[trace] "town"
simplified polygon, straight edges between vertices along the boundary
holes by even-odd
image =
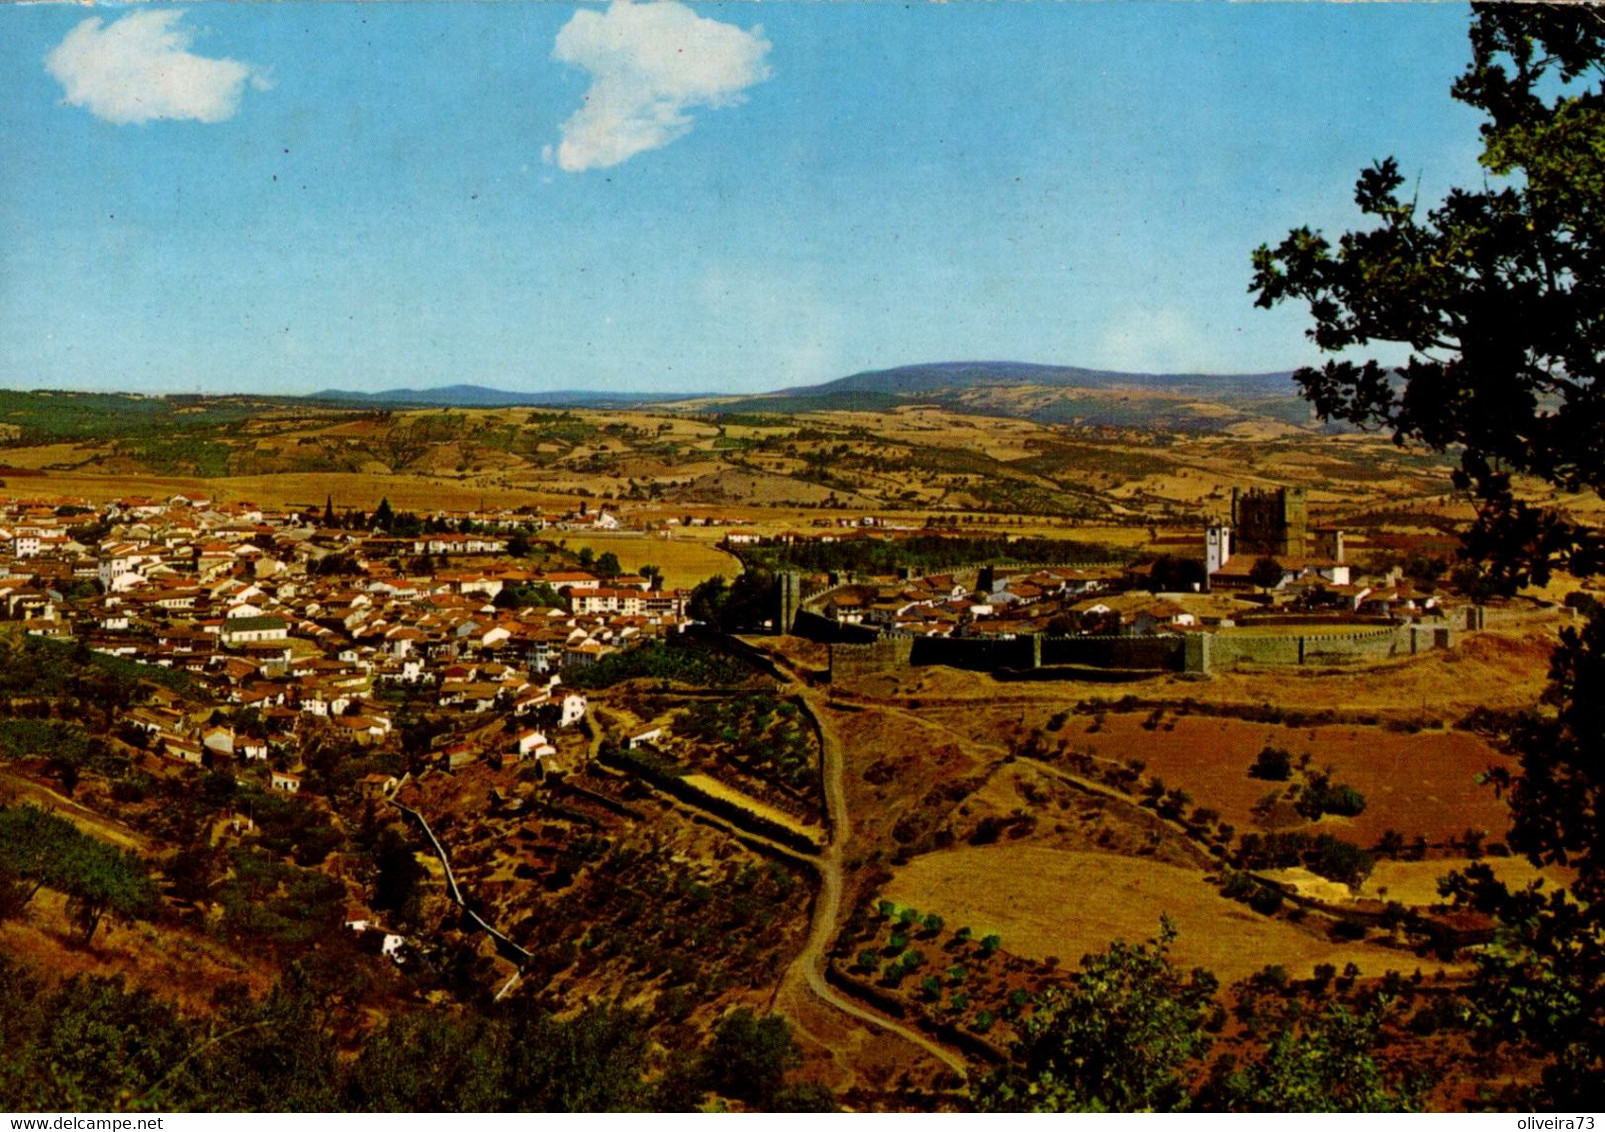
[[[98,507],[81,500],[0,500],[0,595],[6,616],[27,634],[187,674],[200,703],[140,709],[128,718],[142,748],[170,759],[211,767],[272,761],[274,789],[299,791],[297,741],[305,721],[317,720],[364,747],[383,747],[396,728],[379,690],[422,692],[440,712],[462,718],[471,742],[446,729],[432,748],[449,770],[488,756],[544,758],[557,753],[554,740],[586,716],[587,697],[564,681],[611,655],[681,634],[692,624],[686,592],[664,588],[660,570],[626,575],[612,554],[567,556],[540,535],[588,528],[617,531],[621,520],[606,510],[560,515],[505,511],[396,515],[386,500],[374,511],[277,510],[180,494],[165,500],[120,498]],[[1230,642],[1311,634],[1328,660],[1353,638],[1393,650],[1398,626],[1434,626],[1427,648],[1450,643],[1448,594],[1415,586],[1395,564],[1378,577],[1354,575],[1349,557],[1369,547],[1334,527],[1309,531],[1301,489],[1232,494],[1231,512],[1196,536],[1156,536],[1147,555],[1093,565],[989,566],[880,579],[833,572],[782,579],[795,595],[754,628],[800,632],[796,615],[812,613],[827,639],[950,638],[956,647],[939,660],[957,667],[1002,667],[991,651],[967,662],[960,643],[1046,638],[1050,655],[1062,638],[1169,638],[1236,630],[1216,644],[1217,655],[1230,654]],[[811,540],[825,546],[858,539],[892,540],[932,533],[870,516],[824,522],[826,533],[729,531],[722,540],[736,554]],[[1455,628],[1478,627],[1482,611],[1468,605]]]
[[[432,532],[403,538],[389,533],[385,503],[373,529],[343,529],[334,515],[265,512],[249,503],[214,504],[208,499],[177,495],[165,501],[126,497],[96,509],[81,503],[0,502],[0,537],[10,552],[0,583],[6,614],[29,635],[78,643],[94,651],[186,673],[205,700],[199,714],[227,713],[228,719],[200,728],[182,711],[144,708],[128,721],[148,733],[143,746],[164,756],[195,764],[275,759],[274,789],[298,791],[301,780],[290,771],[300,720],[318,718],[363,745],[382,744],[393,731],[393,719],[373,697],[377,688],[404,686],[430,688],[440,708],[471,716],[499,709],[517,722],[503,744],[511,756],[542,756],[555,750],[539,727],[570,728],[585,715],[585,697],[562,688],[561,676],[612,653],[684,629],[684,594],[661,588],[661,578],[623,574],[605,554],[594,570],[519,568],[507,551],[545,523],[541,518],[503,514],[431,517]],[[497,750],[440,744],[451,765]]]

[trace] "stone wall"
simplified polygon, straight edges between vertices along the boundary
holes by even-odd
[[[1114,669],[1180,671],[1183,667],[1184,639],[1179,636],[1086,636],[1056,637],[1050,636],[1042,638],[1041,663],[1051,665],[1080,665]]]
[[[822,643],[870,643],[878,638],[878,631],[872,627],[835,622],[812,610],[802,608],[795,613],[792,628],[792,634]]]
[[[909,665],[914,641],[912,637],[887,636],[870,643],[831,643],[829,650],[829,673],[831,682],[835,683],[861,676],[898,669]]]
[[[917,665],[939,665],[975,671],[991,671],[1003,668],[1033,668],[1037,663],[1036,637],[1022,636],[1010,639],[921,637],[912,640],[911,663]]]
[[[831,643],[831,675],[833,680],[914,665],[940,665],[974,671],[1025,671],[1046,667],[1068,672],[1073,669],[1098,669],[1116,673],[1179,672],[1206,674],[1215,666],[1230,668],[1239,664],[1273,666],[1328,665],[1373,662],[1456,646],[1460,633],[1441,625],[1404,625],[1342,633],[1283,634],[1279,635],[1199,633],[1145,637],[1092,636],[1078,637],[1022,636],[1010,639],[910,637],[890,633],[869,644]]]
[[[1411,633],[1407,627],[1391,627],[1383,629],[1366,630],[1345,634],[1271,635],[1216,634],[1210,644],[1211,661],[1214,665],[1228,667],[1243,662],[1266,665],[1298,665],[1354,662],[1364,660],[1379,660],[1412,652]],[[1449,647],[1437,644],[1435,637],[1433,647]]]

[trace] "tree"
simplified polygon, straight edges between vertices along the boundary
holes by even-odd
[[[1380,1024],[1390,1005],[1385,1002],[1359,1013],[1340,1003],[1331,1003],[1314,1015],[1294,1006],[1256,1058],[1239,1067],[1226,1059],[1213,1066],[1212,1079],[1202,1092],[1202,1107],[1226,1111],[1313,1112],[1379,1112],[1412,1111],[1418,1106],[1419,1082],[1392,1080],[1373,1055],[1379,1043]]]
[[[779,602],[779,583],[777,577],[766,570],[748,569],[736,577],[721,608],[718,623],[720,628],[729,633],[762,629],[772,625],[778,616]]]
[[[31,896],[32,885],[15,872],[6,862],[0,860],[0,923],[21,917]]]
[[[594,568],[597,574],[604,578],[615,578],[622,572],[622,568],[615,553],[611,551],[605,551],[595,559]]]
[[[1162,554],[1152,563],[1148,588],[1153,592],[1190,592],[1201,588],[1208,582],[1204,563],[1198,560]]]
[[[1250,777],[1273,781],[1287,781],[1292,775],[1292,755],[1290,751],[1267,744],[1259,753],[1249,771]]]
[[[1592,574],[1605,565],[1600,531],[1512,496],[1511,474],[1527,472],[1571,492],[1605,488],[1595,385],[1605,361],[1605,212],[1605,26],[1586,5],[1477,5],[1471,30],[1473,62],[1452,87],[1455,98],[1484,112],[1482,162],[1495,180],[1478,191],[1457,189],[1423,216],[1416,200],[1400,197],[1404,176],[1393,158],[1382,160],[1358,178],[1354,199],[1373,227],[1343,235],[1336,246],[1308,228],[1296,229],[1275,249],[1263,245],[1253,254],[1255,303],[1265,309],[1290,299],[1308,302],[1315,324],[1309,335],[1322,351],[1345,354],[1388,342],[1408,355],[1399,367],[1346,356],[1294,375],[1323,418],[1391,431],[1396,439],[1444,451],[1459,446],[1458,484],[1474,490],[1482,512],[1466,549],[1485,558],[1507,592],[1530,580],[1542,585],[1557,564]]]
[[[691,619],[713,625],[719,624],[723,608],[728,596],[728,583],[722,575],[715,575],[698,584],[691,590],[686,607],[687,616]]]
[[[1212,1009],[1217,981],[1201,968],[1185,974],[1169,960],[1169,947],[1177,933],[1167,917],[1158,937],[1133,946],[1117,940],[1104,952],[1083,957],[1074,988],[1052,987],[1038,996],[1035,1012],[1022,1024],[1013,1063],[984,1082],[977,1099],[981,1107],[995,1111],[1173,1111],[1187,1106],[1189,1068],[1204,1057],[1211,1043],[1203,1027]]]
[[[136,854],[119,852],[116,848],[78,831],[71,823],[55,814],[28,804],[13,808],[0,808],[0,858],[28,886],[19,903],[24,906],[41,887],[47,886],[67,895],[69,915],[84,932],[84,942],[89,943],[106,913],[125,920],[152,916],[159,904],[157,890],[143,861]]]
[[[724,1016],[716,1026],[707,1054],[711,1087],[720,1094],[759,1108],[767,1108],[784,1086],[787,1073],[802,1064],[802,1053],[791,1034],[787,1020],[781,1015],[755,1016],[750,1008],[742,1007]]]
[[[1484,113],[1481,161],[1491,176],[1480,190],[1456,189],[1426,214],[1399,193],[1405,179],[1392,157],[1360,174],[1354,199],[1372,225],[1333,242],[1305,227],[1254,253],[1256,303],[1265,308],[1290,299],[1309,303],[1316,346],[1342,357],[1295,375],[1322,417],[1390,431],[1397,442],[1458,451],[1457,485],[1474,493],[1479,513],[1461,551],[1500,593],[1547,581],[1557,567],[1583,577],[1605,570],[1605,539],[1599,529],[1548,506],[1515,497],[1513,475],[1533,475],[1563,492],[1605,494],[1605,445],[1601,444],[1599,386],[1605,351],[1605,25],[1590,5],[1475,5],[1469,66],[1453,85],[1453,97]],[[1554,656],[1544,712],[1518,725],[1511,736],[1521,773],[1492,776],[1507,791],[1514,821],[1508,844],[1537,865],[1566,864],[1576,871],[1568,891],[1510,890],[1480,864],[1448,880],[1444,892],[1501,920],[1503,946],[1480,953],[1474,1015],[1493,1036],[1541,1050],[1549,1060],[1535,1104],[1588,1104],[1605,1069],[1605,765],[1596,755],[1605,739],[1605,624],[1596,612],[1581,630],[1567,629]],[[1393,344],[1402,364],[1353,358],[1378,344]]]
[[[158,893],[143,862],[132,852],[124,853],[84,835],[74,846],[62,888],[68,896],[68,911],[75,924],[84,930],[84,943],[90,942],[107,912],[121,920],[150,917],[159,905]]]
[[[373,515],[373,524],[375,528],[387,532],[392,531],[395,521],[395,514],[387,497],[383,497]]]
[[[381,831],[374,851],[375,875],[373,904],[374,910],[393,912],[397,924],[405,927],[415,922],[421,897],[418,887],[428,874],[419,863],[411,846],[396,828],[388,826]]]
[[[1285,572],[1283,566],[1274,557],[1263,556],[1256,559],[1250,567],[1249,576],[1251,582],[1262,589],[1268,590],[1277,586],[1282,582]]]

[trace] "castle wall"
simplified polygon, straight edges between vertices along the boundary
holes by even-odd
[[[1023,636],[1009,639],[921,637],[913,639],[910,663],[917,665],[939,665],[977,671],[990,671],[1001,668],[1026,668],[1035,667],[1037,637]]]
[[[872,627],[836,622],[810,609],[802,608],[794,613],[791,634],[822,643],[867,643],[878,639],[878,631]]]
[[[1242,662],[1267,665],[1291,665],[1341,663],[1365,660],[1380,660],[1413,652],[1409,627],[1389,628],[1342,634],[1281,635],[1272,636],[1216,635],[1210,645],[1212,663],[1229,667]],[[1450,647],[1447,638],[1441,644],[1434,635],[1430,647]]]
[[[832,683],[849,681],[856,677],[870,675],[909,666],[914,638],[887,636],[869,643],[832,643],[829,650],[829,675]]]
[[[1138,637],[1104,636],[1051,637],[1042,638],[1041,660],[1044,665],[1079,665],[1132,670],[1181,670],[1183,666],[1184,638],[1173,636]]]

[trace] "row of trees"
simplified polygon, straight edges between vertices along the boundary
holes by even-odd
[[[30,804],[14,807],[0,808],[0,915],[20,916],[40,888],[47,887],[67,895],[69,914],[89,943],[106,914],[124,920],[152,917],[159,908],[158,890],[141,858],[133,852],[124,852],[81,832],[65,818]]]
[[[888,574],[905,567],[924,573],[983,563],[1100,563],[1124,559],[1127,553],[1102,544],[1037,537],[1017,538],[970,536],[917,535],[889,540],[871,539],[830,542],[803,540],[792,543],[741,547],[739,553],[745,563],[771,571],[836,572],[866,574]]]

